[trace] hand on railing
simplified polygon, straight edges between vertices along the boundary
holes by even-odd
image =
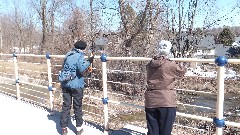
[[[94,56],[92,56],[88,58],[88,61],[91,63],[93,63]]]

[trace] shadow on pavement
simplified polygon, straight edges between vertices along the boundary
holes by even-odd
[[[113,130],[109,132],[109,135],[145,135],[147,134],[137,131],[136,131],[132,129],[126,128],[122,128],[118,130]]]
[[[54,111],[56,112],[52,115],[49,115],[47,116],[49,120],[50,120],[54,121],[56,125],[56,129],[59,134],[61,134],[62,130],[61,132],[62,129],[60,125],[60,117],[61,113],[57,111]],[[75,133],[76,133],[76,129],[72,122],[71,123],[71,119],[69,119],[68,124],[69,122],[68,128],[74,132]]]

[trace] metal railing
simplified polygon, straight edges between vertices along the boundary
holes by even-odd
[[[203,121],[212,122],[216,125],[216,135],[223,135],[223,128],[225,125],[233,127],[240,128],[240,123],[233,122],[229,121],[225,121],[223,116],[224,96],[224,78],[225,66],[227,63],[236,64],[240,64],[240,59],[228,59],[222,56],[215,59],[208,59],[186,58],[172,58],[171,60],[182,62],[191,62],[210,63],[214,63],[218,66],[217,71],[217,94],[216,113],[216,117],[212,119],[212,118],[205,117],[194,115],[177,112],[177,116],[184,117]],[[104,124],[104,130],[106,133],[109,129],[109,114],[108,103],[119,105],[128,106],[142,109],[145,107],[140,105],[131,104],[119,101],[112,100],[108,98],[108,83],[113,81],[107,81],[108,72],[107,65],[108,61],[128,60],[131,61],[150,61],[152,58],[138,57],[108,57],[105,53],[100,56],[95,56],[95,59],[100,59],[102,63],[102,70],[101,68],[102,75],[101,82],[102,80],[103,99],[94,96],[84,95],[95,100],[102,100],[103,105],[104,121],[103,126]],[[64,58],[64,55],[52,55],[48,54],[44,55],[24,54],[12,54],[0,54],[0,56],[12,56],[13,58],[14,70],[16,90],[16,96],[19,101],[21,98],[20,86],[21,80],[19,80],[18,65],[17,57],[22,57],[20,56],[29,57],[35,57],[46,58],[47,72],[48,80],[48,86],[44,86],[42,87],[48,89],[49,93],[49,99],[50,113],[54,113],[54,96],[53,91],[57,89],[53,88],[52,71],[51,58]],[[125,85],[129,83],[121,83]],[[21,82],[26,84],[28,82]],[[184,89],[179,89],[182,90]],[[205,92],[208,93],[210,92]]]

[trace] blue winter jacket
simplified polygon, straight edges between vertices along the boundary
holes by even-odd
[[[90,65],[90,62],[86,60],[85,60],[83,52],[76,50],[78,49],[74,49],[72,50],[66,54],[65,59],[63,64],[63,68],[61,72],[65,72],[65,73],[69,72],[69,73],[73,74],[70,79],[63,81],[60,78],[59,80],[61,83],[61,87],[64,88],[71,89],[75,89],[84,88],[85,84],[85,80],[84,82],[85,77],[82,74],[83,72],[87,70],[87,69]]]

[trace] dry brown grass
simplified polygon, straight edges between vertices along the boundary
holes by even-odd
[[[17,63],[17,64],[19,71],[24,70],[26,70],[24,71],[28,70],[43,72],[47,72],[47,64],[44,63],[42,64],[25,63],[22,63],[21,62]],[[0,66],[1,64],[0,71],[1,72],[7,73],[13,71],[14,71],[14,62],[6,62],[0,61]],[[33,73],[28,73],[31,74]]]

